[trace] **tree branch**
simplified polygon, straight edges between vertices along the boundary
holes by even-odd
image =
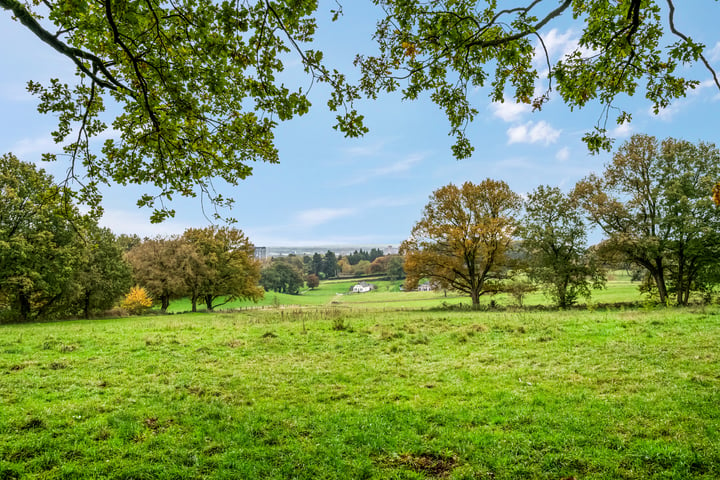
[[[16,18],[42,41],[63,55],[71,59],[81,71],[89,77],[101,87],[113,90],[130,90],[115,78],[107,69],[103,61],[98,57],[90,53],[77,48],[71,47],[62,42],[55,36],[42,27],[32,15],[25,8],[18,0],[0,0],[0,6],[6,10],[11,11]],[[102,79],[88,69],[81,59],[89,61],[105,76],[107,80]]]
[[[672,0],[667,0],[669,8],[669,13],[668,17],[669,23],[670,28],[673,34],[679,37],[689,44],[693,44],[693,42],[685,35],[677,30],[674,23],[674,16],[675,8]],[[711,72],[712,76],[717,87],[720,89],[720,81],[715,71],[705,57],[701,51],[699,56],[707,69]]]

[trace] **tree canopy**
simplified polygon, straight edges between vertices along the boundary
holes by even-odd
[[[520,237],[522,241],[522,249],[526,254],[529,278],[541,284],[546,294],[561,308],[571,307],[581,297],[589,298],[591,294],[590,288],[600,288],[604,283],[604,276],[593,256],[587,251],[587,226],[584,221],[583,214],[577,201],[568,195],[562,193],[558,187],[540,186],[527,195]],[[516,293],[522,293],[523,284],[519,281],[514,289]]]
[[[320,5],[316,0],[219,2],[209,0],[118,2],[81,2],[0,0],[0,6],[78,69],[74,84],[55,79],[45,86],[31,80],[28,88],[40,98],[39,111],[58,116],[58,127],[53,134],[70,159],[68,180],[79,180],[81,200],[97,207],[101,201],[98,186],[107,183],[153,185],[137,204],[155,209],[151,219],[157,222],[175,213],[165,202],[175,195],[207,195],[216,206],[232,202],[214,191],[213,178],[236,184],[251,174],[254,161],[278,162],[273,133],[278,123],[309,111],[308,86],[317,81],[330,85],[328,107],[338,113],[335,127],[351,137],[366,132],[362,117],[352,104],[362,96],[376,99],[379,93],[401,90],[404,99],[415,99],[426,92],[446,114],[456,142],[452,150],[458,159],[471,155],[473,148],[464,132],[479,110],[469,94],[477,87],[489,86],[491,101],[519,101],[540,109],[554,90],[571,109],[599,100],[603,108],[594,130],[584,137],[592,150],[611,147],[606,135],[609,116],[621,94],[644,94],[656,112],[698,85],[697,79],[685,79],[677,68],[684,63],[702,63],[711,72],[718,89],[720,84],[705,55],[706,48],[676,25],[674,1],[632,0],[624,2],[565,0],[557,2],[525,1],[509,7],[499,2],[474,0],[410,2],[403,0],[372,0],[383,9],[375,31],[376,53],[358,52],[356,63],[361,73],[357,83],[325,64],[321,46],[314,42]],[[576,50],[561,59],[549,58],[542,35],[556,22],[570,17],[584,26]],[[304,85],[286,86],[279,78],[287,58],[299,58],[309,78]],[[117,103],[122,111],[108,120],[103,114],[106,106]],[[95,151],[90,140],[103,135],[106,139],[100,152]],[[632,117],[620,108],[614,121],[623,123]],[[533,61],[538,51],[547,68],[538,69]],[[336,19],[342,15],[342,1],[332,12]],[[542,83],[540,95],[535,95],[536,84]]]
[[[717,266],[720,224],[720,210],[713,207],[709,193],[716,178],[720,177],[720,152],[714,145],[702,142],[696,144],[670,138],[660,142],[654,137],[646,135],[635,135],[620,147],[601,176],[593,174],[577,183],[574,194],[586,210],[589,218],[608,237],[602,247],[607,251],[620,254],[623,258],[644,269],[651,280],[650,284],[662,303],[668,302],[670,293],[677,293],[677,304],[688,304],[690,291],[702,288],[703,273]]]
[[[409,238],[402,243],[401,250],[405,257],[404,268],[407,275],[406,284],[407,288],[415,288],[421,279],[426,278],[444,288],[460,291],[471,296],[473,308],[478,308],[480,296],[490,289],[489,283],[502,277],[505,258],[517,225],[516,217],[521,207],[520,196],[511,190],[505,182],[487,179],[479,184],[465,182],[461,187],[451,184],[434,191],[424,210],[422,218],[416,223]]]

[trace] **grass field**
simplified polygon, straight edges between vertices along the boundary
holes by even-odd
[[[367,281],[376,285],[377,289],[369,293],[357,294],[350,293],[351,287],[357,283],[358,279],[346,279],[322,281],[319,287],[312,290],[306,289],[299,295],[291,295],[272,292],[267,292],[264,298],[258,302],[246,301],[234,301],[219,307],[219,310],[281,306],[361,306],[365,309],[400,309],[405,308],[414,310],[438,308],[444,304],[449,305],[470,304],[469,296],[448,292],[401,292],[402,281],[390,281],[370,278]],[[623,272],[613,272],[609,276],[606,288],[593,291],[590,304],[640,303],[643,299],[638,290],[638,284],[630,282],[629,276]],[[506,293],[492,296],[487,295],[480,298],[481,304],[486,305],[492,302],[500,306],[516,306],[516,301]],[[189,299],[179,299],[171,302],[168,312],[177,313],[189,312],[192,308]],[[539,291],[527,296],[523,304],[529,306],[548,305],[548,298]],[[206,308],[202,305],[198,305],[199,311]],[[585,299],[580,299],[580,304],[587,303]]]
[[[0,327],[0,478],[235,479],[408,479],[431,478],[468,479],[656,479],[720,478],[720,316],[717,307],[686,309],[636,309],[554,312],[383,311],[362,305],[352,308],[339,304],[332,308],[318,306],[208,314],[202,313]]]

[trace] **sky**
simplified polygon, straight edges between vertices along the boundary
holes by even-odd
[[[449,126],[444,114],[425,97],[413,102],[403,102],[397,94],[357,104],[371,132],[359,139],[348,139],[333,129],[334,115],[325,108],[326,92],[316,85],[310,93],[314,104],[309,114],[281,124],[276,131],[276,143],[280,153],[280,164],[255,163],[252,175],[233,188],[219,187],[223,194],[237,200],[232,211],[220,212],[238,219],[237,225],[256,246],[396,246],[408,237],[434,190],[449,183],[480,182],[487,178],[506,181],[514,191],[523,194],[541,185],[557,186],[566,191],[590,172],[600,173],[613,154],[590,155],[580,138],[595,125],[603,110],[596,104],[571,112],[556,95],[539,113],[516,103],[490,103],[487,89],[478,88],[471,93],[481,112],[465,132],[476,149],[471,159],[455,160],[450,151],[454,139],[448,136]],[[60,179],[68,166],[41,162],[41,153],[62,151],[49,136],[57,119],[36,112],[37,100],[25,91],[28,79],[44,82],[56,77],[72,83],[74,66],[37,39],[4,11],[0,11],[0,154],[12,152],[22,160],[35,162]],[[698,66],[688,69],[687,76],[701,81],[701,86],[655,116],[644,98],[621,97],[619,105],[633,114],[632,124],[609,128],[618,145],[635,133],[720,144],[718,114],[720,94],[708,71]],[[100,223],[116,232],[146,236],[181,234],[188,227],[203,227],[211,224],[199,199],[176,199],[172,204],[177,216],[161,224],[150,224],[150,210],[137,208],[135,202],[148,188],[115,186],[103,190],[105,214]],[[377,12],[369,1],[344,2],[345,16],[335,23],[329,22],[331,2],[321,1],[317,43],[331,66],[352,73],[354,53],[373,50],[371,38]],[[720,1],[696,0],[679,5],[674,24],[708,46],[707,57],[715,69],[720,71],[720,36],[715,23],[720,17]],[[581,26],[564,21],[541,31],[553,58],[570,50],[577,42]],[[296,59],[286,61],[288,81],[307,87],[309,83]]]

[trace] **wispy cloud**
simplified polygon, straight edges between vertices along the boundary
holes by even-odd
[[[714,62],[716,61],[720,61],[720,41],[715,44],[713,48],[708,51],[708,54],[709,60]]]
[[[528,122],[522,125],[511,127],[507,130],[508,140],[507,144],[522,143],[531,143],[529,144],[541,143],[545,145],[549,145],[556,142],[562,130],[555,129],[551,125],[544,121],[536,122]]]
[[[562,162],[567,161],[570,157],[570,149],[567,147],[563,147],[556,153],[555,158],[560,161]]]
[[[20,158],[40,155],[40,154],[49,152],[60,153],[62,149],[49,135],[45,135],[34,138],[24,138],[17,141],[10,147],[9,151],[13,153]]]
[[[380,155],[388,142],[383,141],[379,141],[371,144],[360,145],[349,147],[343,150],[349,155],[356,157],[366,157]]]
[[[354,185],[364,183],[374,178],[391,176],[400,174],[410,170],[425,158],[425,155],[416,153],[408,155],[400,160],[377,167],[364,169],[361,173],[355,175],[341,185],[345,186]]]
[[[356,213],[356,209],[350,208],[318,208],[301,211],[297,214],[296,219],[297,224],[308,227],[312,227],[327,223],[336,219],[354,215]]]

